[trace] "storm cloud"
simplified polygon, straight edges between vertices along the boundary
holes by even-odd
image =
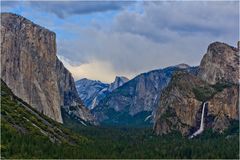
[[[104,12],[114,10],[120,10],[124,8],[126,6],[133,4],[133,2],[123,1],[116,2],[112,1],[51,1],[43,2],[35,1],[37,2],[32,1],[31,3],[30,1],[30,5],[43,11],[45,11],[50,12],[55,14],[60,18],[64,18],[68,16],[75,15],[84,14],[88,14],[98,12]]]

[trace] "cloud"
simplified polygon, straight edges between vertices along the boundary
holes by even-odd
[[[116,18],[114,26],[117,31],[124,32],[128,32],[134,34],[138,34],[144,36],[153,40],[162,42],[171,40],[175,38],[177,34],[182,36],[186,36],[190,35],[195,36],[196,33],[200,33],[212,36],[218,36],[225,35],[229,37],[233,37],[236,39],[239,26],[239,12],[238,8],[239,6],[237,1],[233,2],[220,2],[222,1],[208,2],[181,2],[177,1],[173,2],[163,2],[160,1],[156,2],[145,2],[143,6],[142,5],[144,12],[141,13],[125,11],[120,13]]]
[[[48,1],[44,2],[36,1],[31,1],[30,4],[31,6],[41,10],[44,11],[50,12],[55,14],[60,18],[64,18],[71,15],[87,14],[92,13],[99,12],[103,12],[115,10],[120,10],[127,6],[131,4],[133,4],[133,2],[127,1],[83,1]]]
[[[209,44],[215,41],[221,41],[234,45],[238,39],[238,15],[236,11],[235,3],[194,3],[192,2],[176,3],[151,2],[142,4],[143,12],[138,12],[126,10],[120,12],[114,19],[113,24],[109,26],[97,27],[94,26],[86,28],[79,26],[71,28],[71,31],[75,33],[78,38],[71,40],[59,40],[59,54],[71,59],[72,63],[84,64],[92,61],[92,59],[108,62],[116,75],[124,74],[134,76],[140,73],[181,63],[186,63],[192,65],[198,65]]]
[[[73,73],[75,80],[86,77],[87,78],[101,80],[105,82],[109,82],[113,81],[116,75],[122,75],[131,78],[140,73],[181,63],[186,63],[190,65],[198,65],[209,44],[215,41],[221,41],[236,46],[239,37],[239,23],[238,2],[217,2],[219,1],[211,2],[207,1],[201,2],[184,1],[160,2],[137,2],[132,5],[124,5],[119,2],[114,3],[115,7],[101,2],[102,6],[89,5],[84,5],[86,2],[81,2],[83,5],[77,5],[78,3],[69,3],[65,1],[57,2],[35,2],[29,3],[24,7],[32,7],[32,13],[25,9],[25,16],[29,14],[31,19],[44,26],[57,32],[57,51],[59,56],[63,56],[62,60],[69,70]],[[109,16],[109,10],[115,10],[116,14]],[[71,18],[64,18],[71,15],[77,15]],[[97,10],[96,6],[102,8]],[[91,13],[100,12],[97,14],[91,14]],[[43,11],[47,11],[43,16]],[[58,17],[53,15],[52,13],[58,15]]]
[[[107,83],[111,83],[114,79],[116,75],[116,71],[115,73],[113,69],[112,71],[112,67],[110,63],[106,61],[105,62],[103,61],[93,60],[90,62],[79,65],[72,65],[70,61],[64,57],[60,56],[58,56],[59,58],[63,63],[66,68],[71,71],[71,72],[75,79],[76,80],[83,78],[86,78],[94,80],[100,80],[103,82]]]
[[[152,41],[145,37],[129,33],[110,32],[93,29],[86,29],[80,31],[83,39],[71,40],[64,41],[64,40],[58,42],[59,46],[58,54],[62,55],[70,59],[71,63],[76,64],[84,64],[92,61],[96,59],[100,61],[105,61],[109,63],[113,72],[117,75],[125,74],[136,75],[142,72],[146,72],[147,71],[181,63],[188,63],[192,65],[198,65],[202,56],[206,49],[208,44],[215,40],[220,40],[225,38],[218,37],[220,38],[208,37],[200,34],[195,37],[190,36],[186,37],[176,37],[174,41],[172,41],[165,43],[161,43],[154,41]],[[63,47],[68,46],[70,47]]]

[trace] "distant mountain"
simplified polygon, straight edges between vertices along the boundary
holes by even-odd
[[[89,111],[84,107],[80,98],[78,95],[72,75],[64,66],[60,60],[56,57],[56,34],[53,32],[40,26],[21,16],[10,13],[1,13],[1,78],[13,92],[17,96],[33,107],[38,111],[58,122],[63,123],[62,116],[62,109],[70,115],[89,122],[95,123],[94,118]]]
[[[155,104],[158,99],[161,92],[168,84],[171,78],[173,73],[178,70],[185,70],[193,74],[197,74],[198,67],[190,67],[184,64],[180,64],[182,65],[173,66],[162,69],[156,70],[141,74],[126,83],[122,86],[116,89],[110,94],[109,94],[103,99],[99,103],[92,111],[95,116],[100,122],[111,125],[140,125],[144,124],[145,125],[151,123],[151,116],[155,109]]]
[[[103,96],[109,92],[105,89],[109,87],[109,84],[106,84],[99,81],[94,80],[90,80],[85,78],[77,81],[75,83],[78,93],[84,104],[84,105],[90,109],[94,108],[95,105],[98,98],[98,97]]]
[[[129,79],[125,77],[121,76],[122,77],[117,76],[116,77],[113,83],[110,84],[108,88],[108,91],[111,92],[121,86],[128,81],[129,81]]]
[[[115,89],[121,86],[129,80],[125,77],[121,76],[122,77],[117,76],[114,81],[110,84],[103,83],[100,81],[96,80],[92,80],[84,78],[77,81],[75,83],[78,93],[80,97],[83,101],[84,105],[90,109],[93,109],[99,102],[101,100],[104,98]]]

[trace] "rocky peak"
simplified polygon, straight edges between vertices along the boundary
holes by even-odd
[[[239,80],[239,56],[237,48],[228,45],[224,43],[216,42],[213,43],[208,46],[207,53],[206,53],[201,61],[199,69],[199,73],[198,76],[202,79],[206,81],[211,84],[214,84],[218,82],[227,82],[237,84]]]
[[[128,81],[129,80],[125,77],[121,76],[116,76],[115,81],[110,84],[105,84],[98,80],[90,80],[86,78],[79,80],[76,82],[76,86],[79,94],[84,103],[87,108],[92,109],[94,109],[96,105],[98,105],[99,102],[113,91]]]
[[[224,53],[226,49],[230,49],[236,51],[237,51],[237,48],[236,48],[225,43],[219,42],[214,42],[210,44],[207,49],[208,52],[212,52],[214,51],[217,53],[215,54],[220,54]]]
[[[74,80],[71,74],[63,65],[56,55],[56,37],[55,33],[38,25],[37,25],[23,17],[15,14],[7,13],[2,13],[1,16],[1,79],[5,82],[15,95],[22,99],[40,112],[57,121],[62,123],[61,106],[69,113],[70,107],[74,108],[74,114],[82,119],[92,121],[93,117],[84,109],[75,87]]]
[[[111,83],[108,89],[111,93],[114,89],[115,89],[121,86],[129,80],[129,79],[123,76],[116,76],[114,82]]]
[[[95,106],[102,97],[104,97],[107,91],[107,89],[109,86],[109,84],[102,83],[101,81],[96,80],[92,80],[85,78],[83,79],[81,79],[75,82],[77,90],[86,107],[90,109],[94,108]]]

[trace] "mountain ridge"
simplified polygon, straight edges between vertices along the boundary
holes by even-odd
[[[90,109],[90,110],[94,108],[98,103],[98,102],[109,94],[115,89],[123,85],[129,80],[126,77],[122,76],[116,76],[114,81],[111,83],[110,84],[104,83],[98,80],[92,80],[85,78],[79,80],[75,82],[76,87],[81,99],[82,99],[86,107]]]
[[[91,112],[96,116],[99,121],[104,123],[105,119],[109,122],[109,115],[113,118],[110,114],[118,115],[127,116],[133,117],[141,112],[146,113],[146,117],[141,117],[141,121],[145,124],[144,120],[154,111],[155,103],[160,91],[167,85],[170,80],[172,73],[179,69],[182,70],[177,66],[171,66],[163,69],[159,69],[140,74],[112,92],[111,94],[107,96],[102,100],[100,102]],[[191,67],[187,68],[182,68],[193,74],[197,74],[198,67]],[[120,116],[117,121],[113,119],[113,123],[122,123],[118,120],[124,118]],[[148,119],[148,123],[152,123],[150,119]]]

